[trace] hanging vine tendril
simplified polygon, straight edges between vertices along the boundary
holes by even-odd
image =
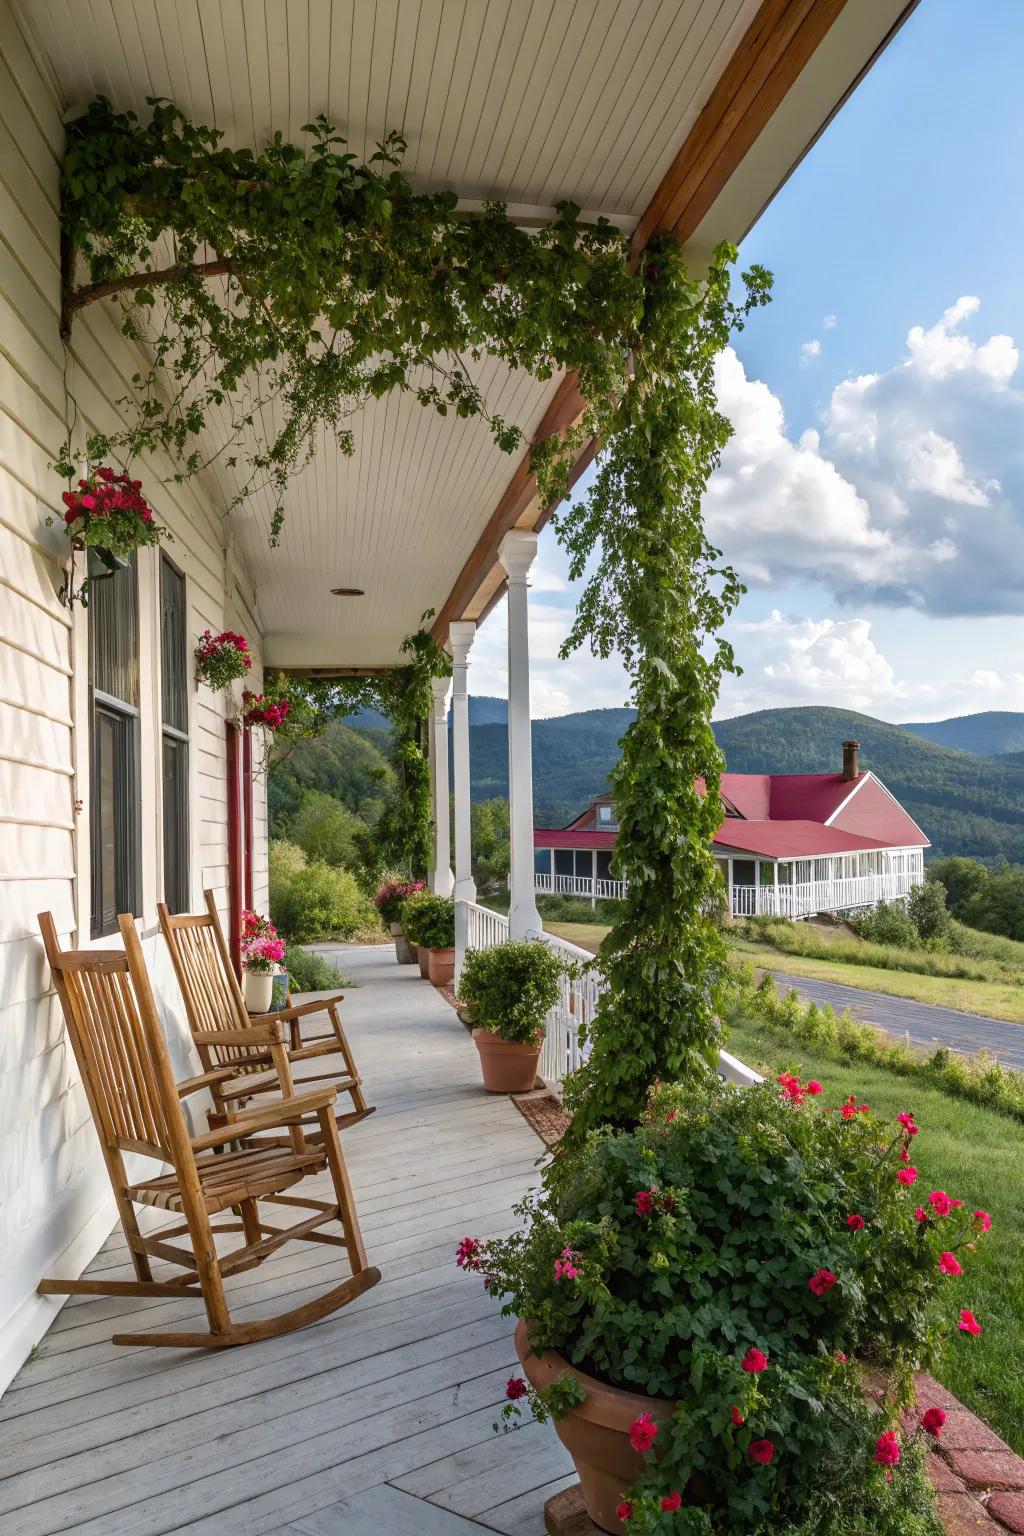
[[[520,427],[489,412],[476,379],[487,357],[542,379],[576,369],[586,410],[577,425],[529,450],[542,501],[555,508],[567,498],[572,466],[591,437],[600,447],[594,480],[556,523],[576,580],[591,570],[563,654],[587,643],[597,655],[622,654],[637,711],[612,778],[620,820],[614,868],[629,884],[629,907],[601,951],[608,988],[591,1032],[591,1058],[567,1088],[576,1140],[594,1125],[636,1122],[652,1082],[701,1069],[717,1047],[716,1000],[724,959],[714,917],[718,894],[710,840],[720,823],[720,758],[709,724],[721,677],[736,666],[719,630],[743,589],[704,535],[700,501],[730,430],[714,399],[713,361],[753,308],[767,301],[771,279],[758,267],[745,274],[742,300],[729,295],[734,248],[719,246],[704,280],[690,278],[675,240],[661,238],[636,262],[624,237],[608,223],[584,224],[571,204],[537,232],[522,231],[496,202],[474,217],[459,212],[455,193],[416,193],[399,169],[404,142],[392,133],[366,165],[358,162],[323,117],[308,126],[308,149],[275,139],[260,153],[226,147],[217,131],[191,124],[175,106],[156,100],[147,124],[98,98],[70,128],[63,182],[65,336],[77,311],[98,299],[120,298],[126,333],[149,340],[154,366],[134,378],[129,427],[89,445],[94,456],[167,450],[187,477],[220,455],[239,475],[238,503],[265,486],[273,496],[272,543],[280,536],[287,484],[328,431],[344,454],[354,450],[352,419],[365,403],[394,389],[409,391],[429,410],[483,419],[500,449],[512,453],[524,439]],[[402,868],[419,873],[430,859],[429,783],[420,737],[438,661],[422,634],[407,641],[411,662],[384,678],[332,685],[340,695],[374,703],[394,720],[403,823],[385,824]],[[212,413],[228,420],[226,440],[213,450],[201,441]],[[150,253],[167,239],[172,259],[158,267]],[[75,284],[83,260],[89,281]]]

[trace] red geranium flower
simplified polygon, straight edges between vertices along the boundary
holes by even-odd
[[[634,1451],[641,1454],[650,1451],[657,1436],[659,1427],[652,1419],[650,1413],[646,1412],[633,1421],[629,1429],[629,1440]]]
[[[746,1353],[741,1363],[743,1370],[748,1373],[755,1374],[763,1372],[768,1367],[768,1357],[760,1350],[755,1347],[751,1346]]]
[[[982,1332],[982,1328],[972,1311],[963,1308],[960,1313],[959,1330],[967,1333],[973,1336],[977,1336]]]
[[[740,1413],[739,1409],[736,1405],[732,1405],[731,1410],[731,1416],[732,1424],[736,1427],[740,1427],[745,1423],[745,1419],[744,1415]]]
[[[808,1279],[808,1287],[814,1295],[820,1297],[827,1293],[836,1283],[836,1277],[830,1269],[820,1268]]]
[[[929,1218],[928,1212],[923,1207],[919,1206],[915,1208],[914,1216],[918,1222],[926,1222]]]
[[[847,1224],[849,1229],[855,1231],[859,1231],[864,1229],[866,1224],[863,1216],[857,1213],[851,1213],[847,1218]]]
[[[912,1166],[906,1166],[897,1170],[896,1176],[898,1181],[905,1186],[909,1187],[916,1182],[918,1174],[916,1167]]]
[[[823,1091],[821,1083],[816,1080],[811,1080],[807,1082],[805,1091],[814,1096],[819,1095]]]
[[[456,1266],[474,1270],[480,1267],[480,1256],[481,1246],[480,1241],[472,1237],[465,1237],[459,1244],[456,1251]]]
[[[877,1463],[887,1466],[895,1466],[900,1461],[900,1449],[897,1437],[893,1431],[889,1430],[883,1433],[876,1442],[875,1454],[874,1458]]]
[[[749,1455],[754,1461],[762,1465],[770,1465],[775,1453],[775,1446],[770,1440],[764,1439],[752,1441],[748,1448]]]
[[[641,1190],[636,1193],[634,1201],[635,1209],[637,1214],[644,1215],[650,1214],[654,1208],[654,1196],[652,1191],[648,1190]]]
[[[960,1276],[963,1272],[962,1266],[951,1251],[945,1251],[940,1254],[938,1267],[942,1274],[953,1277]]]
[[[508,1380],[506,1387],[506,1398],[512,1401],[520,1399],[526,1396],[528,1391],[527,1383],[524,1379],[513,1377]]]
[[[671,1512],[678,1511],[682,1505],[682,1500],[681,1495],[678,1491],[674,1491],[662,1497],[660,1505],[662,1511]]]
[[[989,1214],[982,1210],[976,1210],[973,1214],[973,1221],[976,1228],[981,1231],[988,1231],[991,1226],[991,1218]]]
[[[944,1410],[938,1407],[932,1407],[925,1412],[921,1421],[922,1428],[931,1436],[938,1437],[946,1421],[946,1414]]]
[[[633,1514],[633,1507],[631,1502],[627,1500],[623,1500],[618,1505],[616,1509],[616,1515],[619,1521],[624,1523],[631,1519]]]
[[[948,1215],[954,1207],[954,1202],[944,1190],[931,1191],[927,1198],[936,1214],[941,1217]]]

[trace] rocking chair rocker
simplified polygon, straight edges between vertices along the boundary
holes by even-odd
[[[47,956],[93,1116],[136,1279],[43,1279],[39,1294],[198,1296],[205,1305],[210,1331],[114,1334],[114,1344],[222,1348],[274,1337],[326,1317],[380,1281],[380,1270],[368,1265],[335,1118],[333,1085],[276,1100],[261,1108],[238,1110],[230,1125],[192,1137],[180,1101],[195,1091],[218,1086],[235,1073],[232,1067],[218,1068],[176,1085],[135,923],[129,914],[118,918],[125,950],[61,951],[52,914],[38,917]],[[352,1276],[311,1302],[263,1320],[232,1321],[224,1286],[225,1277],[253,1268],[292,1239],[335,1245],[346,1250]],[[183,1219],[144,1236],[136,1215],[136,1204],[178,1213]],[[131,1182],[123,1161],[126,1152],[152,1158],[173,1171]],[[283,1192],[322,1172],[329,1172],[334,1198],[329,1201]],[[266,1223],[261,1203],[307,1209],[312,1213],[288,1228]],[[286,1133],[284,1145],[228,1147],[244,1134],[277,1127]],[[180,1266],[184,1272],[165,1280],[153,1280],[151,1257]],[[243,1244],[219,1255],[215,1234],[241,1231]],[[321,1133],[315,1146],[303,1140],[300,1123],[313,1116]],[[283,1029],[276,1023],[262,1032],[269,1045],[283,1052]],[[340,1224],[341,1235],[319,1230],[333,1221]],[[181,1235],[190,1238],[190,1249],[167,1240]],[[223,1212],[237,1213],[237,1220],[210,1221]]]

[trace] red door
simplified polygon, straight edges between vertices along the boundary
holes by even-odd
[[[252,855],[253,833],[253,787],[250,731],[241,729],[231,721],[226,721],[226,730],[228,875],[229,907],[229,949],[236,972],[241,977],[241,930],[243,909],[253,905]]]

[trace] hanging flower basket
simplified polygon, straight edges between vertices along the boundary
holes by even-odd
[[[246,638],[230,630],[214,635],[208,627],[199,638],[194,651],[196,681],[204,683],[214,691],[222,690],[238,679],[243,678],[253,665]]]
[[[133,552],[140,547],[158,544],[162,538],[170,536],[167,530],[155,521],[153,512],[141,490],[141,482],[101,464],[85,479],[79,479],[77,489],[63,492],[65,530],[74,552],[88,551],[87,576],[79,590],[74,589],[74,565],[60,592],[61,599],[69,608],[77,600],[86,605],[89,584],[121,569]]]
[[[270,700],[263,694],[255,694],[247,689],[242,694],[242,722],[247,726],[262,726],[273,732],[281,728],[290,713],[290,701],[286,696]]]

